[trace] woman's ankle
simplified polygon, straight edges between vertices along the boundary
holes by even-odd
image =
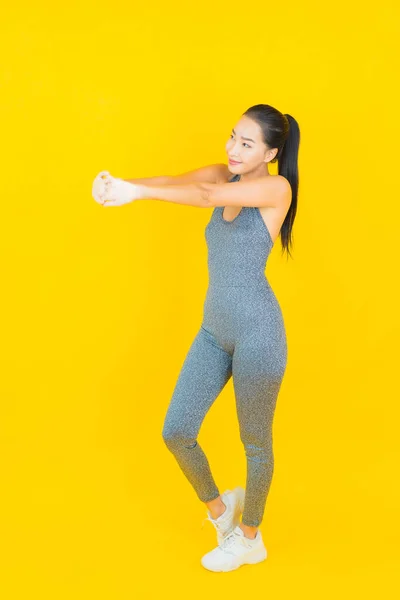
[[[213,519],[216,519],[223,514],[226,509],[226,505],[223,502],[221,496],[218,496],[217,498],[209,502],[205,502],[206,505]]]

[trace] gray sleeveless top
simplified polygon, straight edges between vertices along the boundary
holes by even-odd
[[[266,283],[265,271],[267,260],[273,246],[272,240],[258,207],[242,207],[241,211],[232,221],[228,221],[223,218],[224,207],[214,207],[210,220],[205,229],[205,235],[208,252],[208,262],[209,286],[231,286],[235,287],[262,284]],[[240,180],[240,175],[235,175],[229,182]]]

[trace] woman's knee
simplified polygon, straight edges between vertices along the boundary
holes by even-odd
[[[162,437],[166,445],[172,450],[178,449],[182,447],[190,449],[195,447],[197,445],[197,441],[194,437],[187,434],[177,427],[171,426],[165,423],[162,432]]]
[[[246,455],[248,459],[254,462],[261,463],[271,463],[273,460],[273,454],[272,449],[270,445],[261,444],[257,444],[244,443],[244,447]]]

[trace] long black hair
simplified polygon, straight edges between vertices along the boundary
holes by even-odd
[[[264,104],[259,104],[253,106],[246,110],[244,114],[259,124],[263,134],[264,142],[268,148],[278,148],[278,151],[271,163],[278,161],[278,173],[283,176],[289,181],[292,191],[292,197],[291,204],[281,228],[280,232],[282,247],[282,253],[286,250],[287,254],[291,256],[290,251],[290,246],[292,246],[292,229],[297,209],[297,201],[299,181],[298,166],[298,155],[300,140],[300,132],[298,123],[290,114],[283,114],[272,106]]]

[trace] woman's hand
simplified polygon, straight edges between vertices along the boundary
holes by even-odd
[[[109,181],[109,177],[110,175],[108,171],[101,171],[95,178],[92,185],[92,195],[95,201],[100,204],[103,204],[103,198],[105,194],[106,190],[106,181]]]
[[[108,180],[106,178],[106,190],[103,199],[103,206],[119,206],[144,198],[143,191],[140,185],[134,184],[119,178],[115,178],[110,175]]]
[[[106,171],[101,171],[96,177],[93,183],[92,193],[93,197],[96,201],[104,206],[118,206],[132,202],[132,201],[144,198],[143,190],[140,185],[130,183],[122,179],[113,177]]]

